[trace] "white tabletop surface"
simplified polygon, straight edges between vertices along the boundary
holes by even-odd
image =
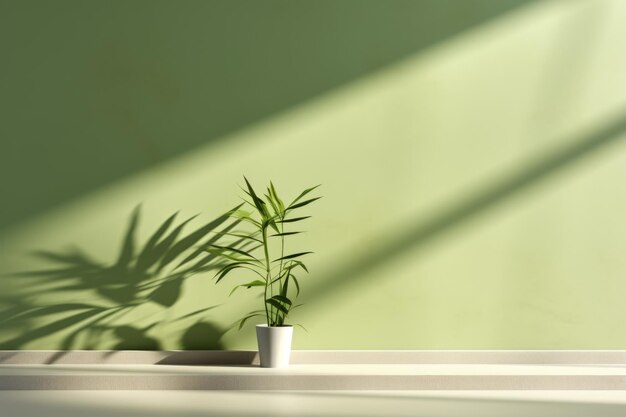
[[[626,365],[516,365],[492,364],[338,364],[323,364],[291,365],[287,368],[279,369],[260,368],[256,366],[170,365],[139,365],[101,364],[77,365],[64,364],[42,365],[15,365],[1,364],[0,375],[117,375],[126,373],[130,375],[217,375],[250,376],[266,375],[325,376],[343,375],[348,376],[379,376],[398,375],[402,376],[419,375],[475,375],[479,376],[498,375],[571,375],[626,376]]]
[[[438,417],[450,416],[475,417],[537,417],[584,416],[601,417],[626,416],[626,394],[622,391],[470,391],[443,392],[439,391],[332,392],[192,391],[1,391],[0,396],[0,415],[10,417],[42,416],[51,417],[109,417],[114,416],[141,417],[194,417],[198,416],[243,417],[277,416],[338,417],[350,416],[370,417],[419,416]]]

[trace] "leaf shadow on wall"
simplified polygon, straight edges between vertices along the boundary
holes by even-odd
[[[180,300],[185,280],[196,274],[219,269],[223,262],[214,253],[208,253],[205,249],[229,233],[241,221],[230,218],[231,210],[184,236],[183,229],[195,216],[176,224],[177,213],[172,214],[156,229],[142,246],[137,245],[137,232],[142,211],[138,205],[132,213],[116,260],[109,264],[98,261],[77,248],[66,252],[37,251],[32,254],[40,260],[53,264],[51,268],[14,274],[10,279],[17,279],[24,290],[21,294],[0,301],[7,306],[0,314],[0,326],[6,329],[19,329],[17,336],[0,344],[0,349],[19,349],[31,342],[73,328],[61,341],[59,348],[65,350],[76,348],[93,349],[104,341],[115,340],[114,350],[160,350],[164,342],[150,333],[152,329],[163,322],[162,314],[151,314],[149,323],[141,326],[124,318],[148,303],[162,312],[173,306]],[[177,317],[169,317],[167,322],[191,322],[178,342],[181,349],[200,350],[223,349],[221,338],[226,331],[204,318],[204,314],[218,306],[207,306]],[[45,299],[97,299],[97,303],[77,301],[55,302],[37,302],[38,294],[45,294]],[[242,239],[234,242],[244,248],[245,244]]]

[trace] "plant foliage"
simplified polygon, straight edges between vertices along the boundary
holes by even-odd
[[[308,269],[301,258],[313,252],[286,253],[286,239],[304,232],[287,229],[300,224],[311,216],[296,216],[296,212],[322,197],[312,197],[311,193],[320,185],[303,190],[294,200],[287,204],[280,198],[272,181],[263,195],[259,195],[244,176],[245,185],[242,189],[245,194],[243,198],[244,203],[251,211],[239,209],[232,212],[231,216],[247,226],[247,230],[230,233],[238,239],[230,245],[209,245],[204,250],[227,261],[215,275],[216,283],[226,279],[231,272],[238,270],[248,273],[250,277],[245,283],[234,286],[231,291],[231,295],[240,288],[256,288],[262,290],[264,309],[249,312],[239,323],[239,329],[252,317],[265,316],[268,326],[284,326],[286,318],[293,309],[299,306],[293,302],[300,292],[299,273],[308,273]]]

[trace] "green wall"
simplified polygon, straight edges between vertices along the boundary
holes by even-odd
[[[0,284],[0,348],[7,349],[246,349],[255,347],[253,327],[227,330],[243,313],[256,308],[260,299],[244,291],[229,298],[230,285],[214,286],[211,272],[177,276],[175,264],[205,238],[206,224],[237,203],[244,173],[258,187],[272,179],[287,196],[320,182],[323,199],[311,208],[307,234],[295,240],[293,249],[314,250],[302,291],[304,306],[292,314],[308,331],[296,330],[295,349],[625,349],[626,233],[626,88],[626,3],[620,0],[526,1],[519,0],[423,1],[12,1],[0,1]],[[179,231],[168,253],[149,239],[176,212],[170,230],[200,212]]]

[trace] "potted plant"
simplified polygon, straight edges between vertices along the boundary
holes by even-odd
[[[259,196],[244,176],[246,187],[241,189],[245,192],[243,205],[249,207],[252,211],[238,209],[231,214],[239,223],[246,224],[250,230],[224,233],[237,239],[230,245],[212,245],[206,250],[227,261],[215,275],[216,284],[223,280],[233,270],[243,270],[251,275],[251,280],[233,287],[231,295],[239,288],[254,288],[262,290],[263,308],[249,313],[239,321],[239,330],[251,317],[264,316],[267,323],[256,326],[261,367],[283,367],[289,364],[293,326],[285,322],[290,312],[301,305],[294,302],[300,291],[300,285],[296,273],[303,271],[308,273],[308,269],[301,259],[311,251],[291,253],[286,252],[286,240],[303,232],[288,229],[292,226],[311,217],[295,215],[297,211],[322,197],[310,197],[310,193],[320,185],[303,190],[290,204],[284,204],[271,181],[264,196]]]

